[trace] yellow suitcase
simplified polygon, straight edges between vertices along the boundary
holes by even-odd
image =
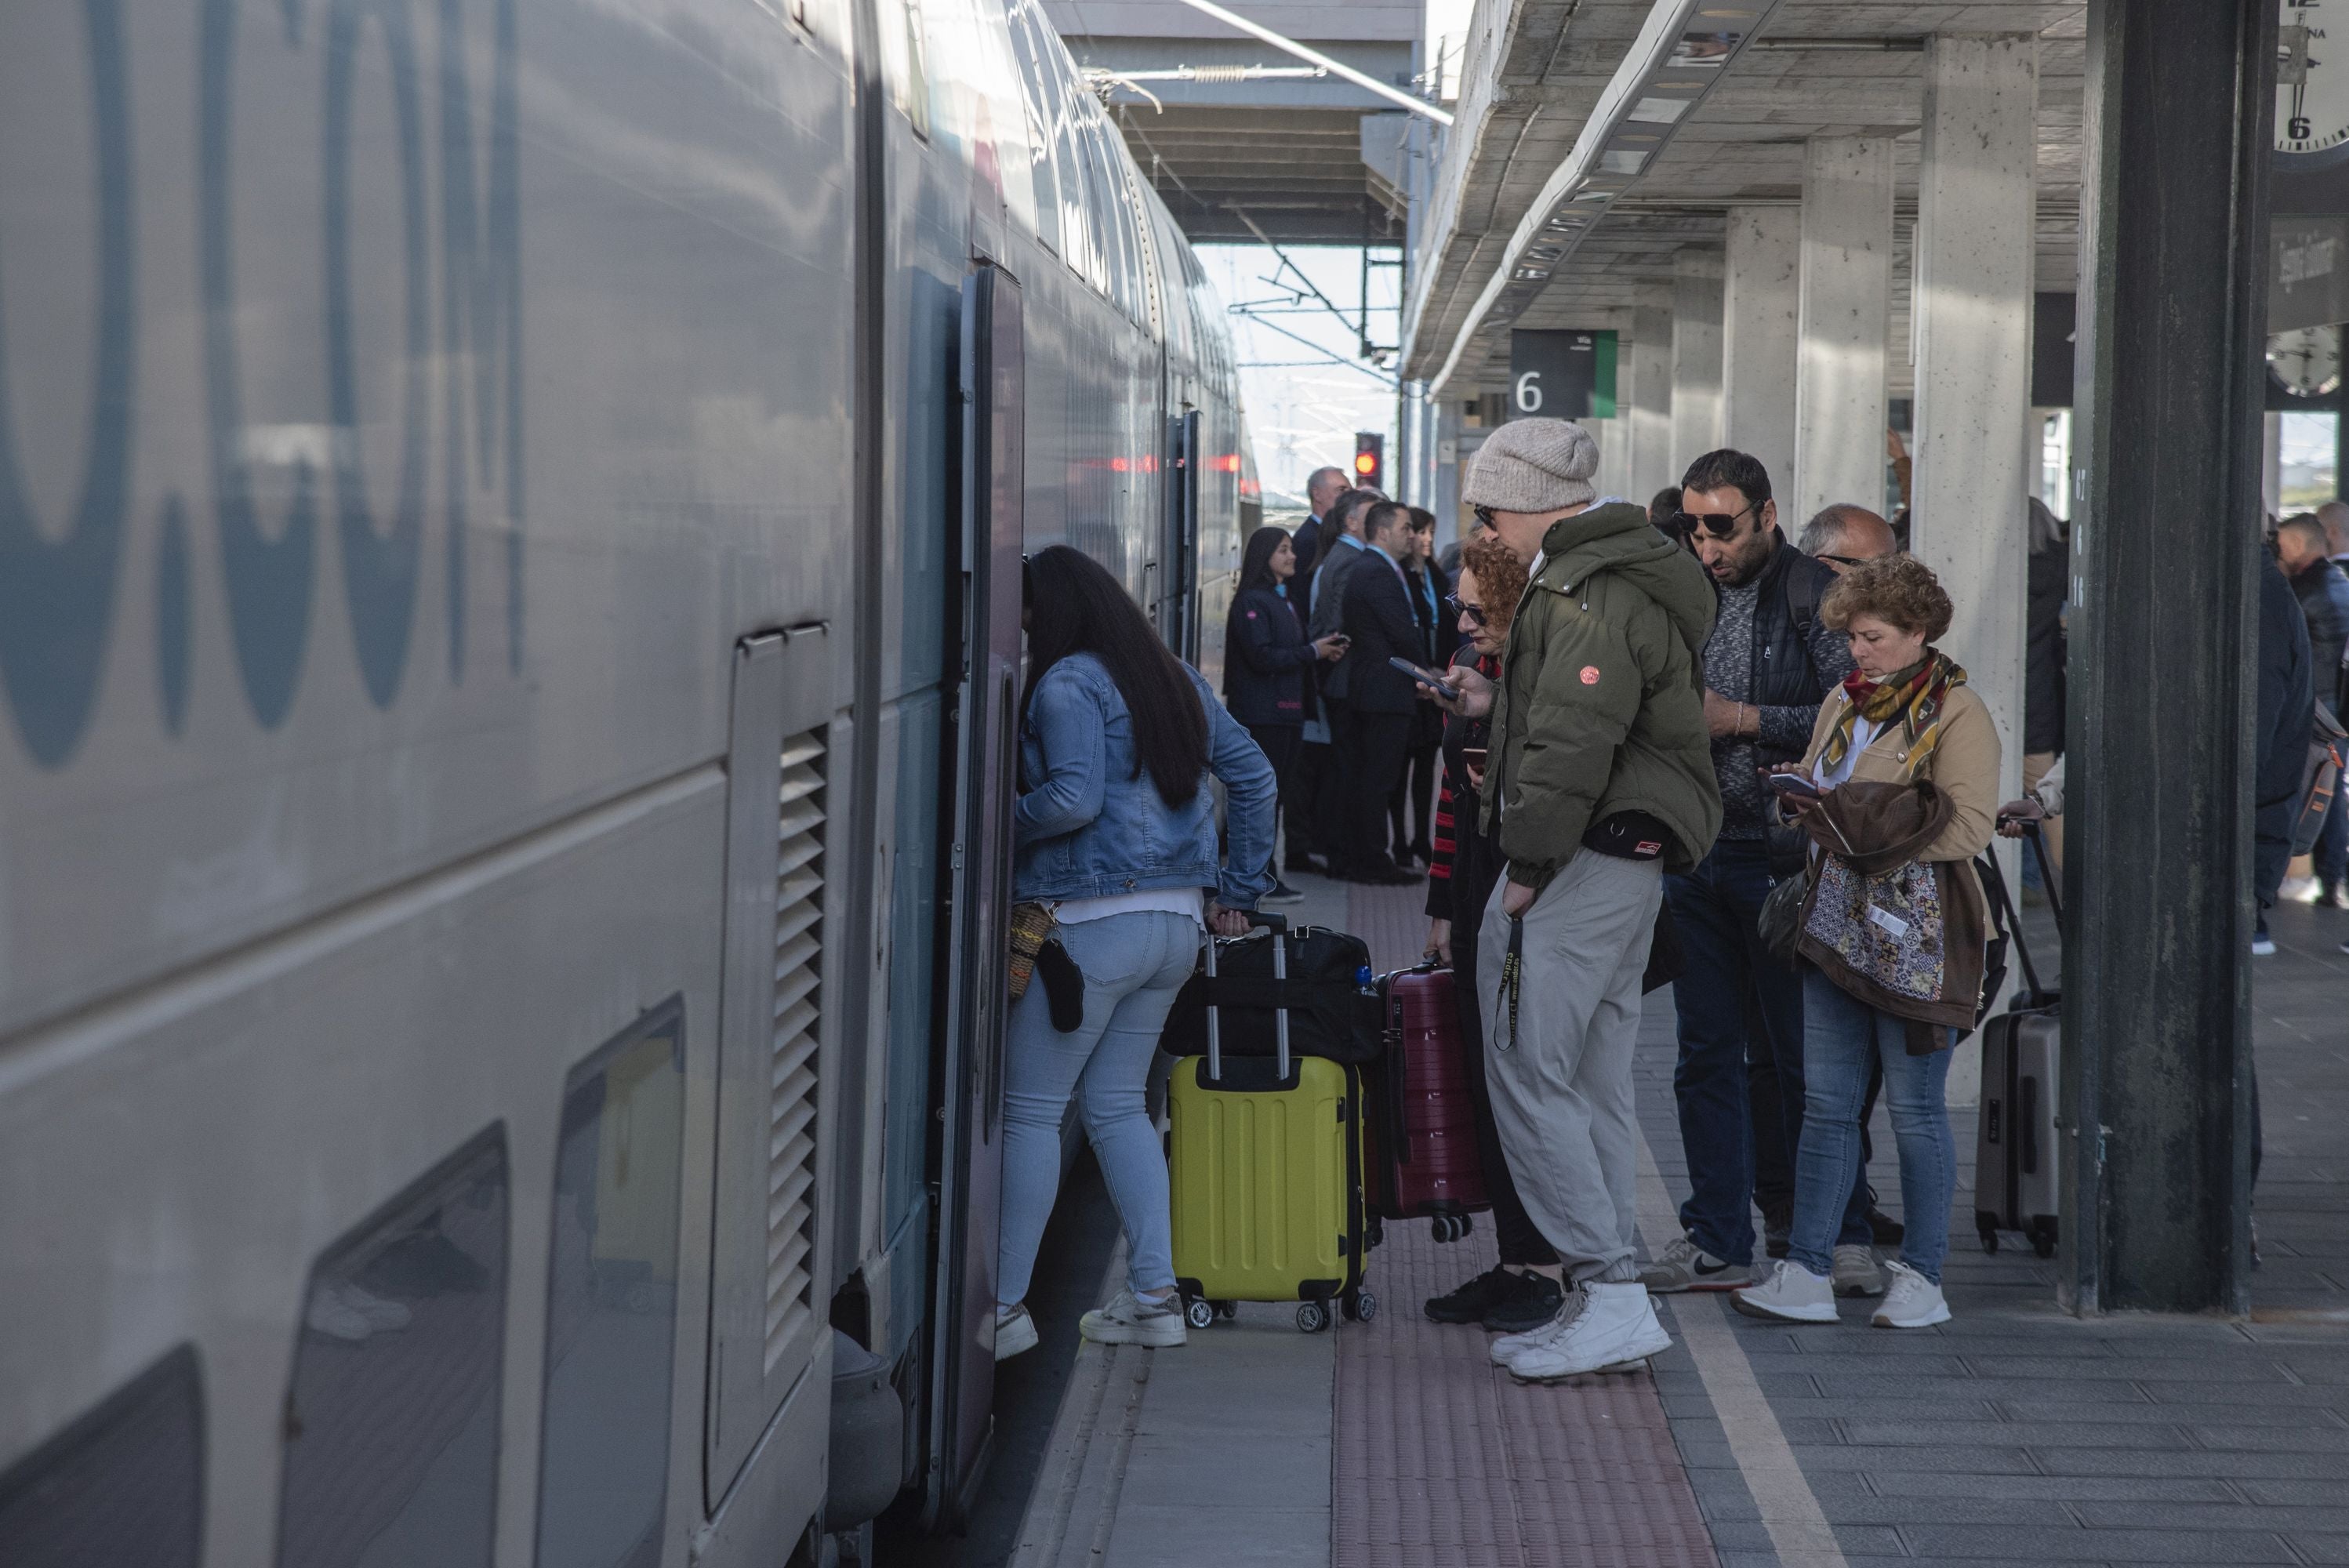
[[[1204,1330],[1238,1301],[1298,1301],[1298,1326],[1309,1333],[1331,1327],[1333,1305],[1356,1321],[1374,1316],[1377,1299],[1363,1284],[1366,1222],[1361,1190],[1361,1078],[1354,1067],[1320,1057],[1290,1057],[1286,1011],[1276,1017],[1277,1057],[1222,1058],[1216,1009],[1207,1013],[1207,1055],[1177,1059],[1169,1083],[1170,1172],[1174,1268],[1188,1323]],[[1275,978],[1285,978],[1285,934],[1273,932]],[[1209,938],[1206,966],[1214,975],[1216,939]]]

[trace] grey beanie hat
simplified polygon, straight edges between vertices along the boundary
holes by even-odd
[[[1463,502],[1513,512],[1538,514],[1589,504],[1598,495],[1592,481],[1599,457],[1594,438],[1579,425],[1555,418],[1531,418],[1514,420],[1501,426],[1473,452],[1462,489]]]

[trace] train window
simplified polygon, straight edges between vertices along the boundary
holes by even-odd
[[[1097,146],[1072,104],[1069,119],[1073,143],[1084,174],[1081,211],[1085,225],[1083,272],[1093,288],[1106,294],[1110,289],[1109,270],[1112,254],[1109,234],[1113,220],[1101,170]]]
[[[438,1568],[487,1567],[492,1557],[507,1265],[508,1165],[503,1128],[492,1125],[327,1249],[313,1268],[303,1302],[293,1374],[285,1403],[276,1562],[284,1568],[342,1568],[381,1563],[431,1563]]]
[[[1060,251],[1060,192],[1051,129],[1054,100],[1046,85],[1046,76],[1055,63],[1050,56],[1040,53],[1039,17],[1033,0],[1023,0],[1009,17],[1010,42],[1019,65],[1029,128],[1038,237],[1049,250]]]
[[[88,1568],[97,1564],[138,1564],[141,1568],[194,1568],[200,1559],[202,1514],[202,1414],[197,1358],[191,1346],[182,1345],[0,1475],[0,1562],[11,1568]]]
[[[653,1568],[661,1559],[668,1462],[678,1282],[684,1115],[682,1003],[673,998],[574,1068],[566,1084],[556,1161],[546,1324],[536,1563],[540,1568]]]

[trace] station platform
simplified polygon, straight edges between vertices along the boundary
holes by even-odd
[[[1423,1224],[1391,1225],[1370,1270],[1381,1309],[1374,1321],[1305,1336],[1285,1308],[1254,1305],[1178,1349],[1081,1348],[1011,1561],[1020,1568],[1217,1568],[1328,1563],[1341,1568],[1762,1565],[2349,1563],[2349,914],[2292,905],[2271,916],[2281,952],[2253,971],[2268,1145],[2257,1204],[2264,1257],[2249,1320],[2067,1316],[2055,1305],[2053,1270],[2013,1239],[1995,1257],[1981,1253],[1971,1225],[1973,1111],[1951,1110],[1961,1164],[1945,1285],[1955,1320],[1931,1331],[1878,1331],[1852,1302],[1839,1327],[1775,1326],[1740,1316],[1719,1293],[1666,1298],[1662,1316],[1676,1343],[1645,1372],[1522,1387],[1487,1362],[1483,1332],[1426,1323],[1418,1304],[1492,1262],[1489,1228],[1440,1246]],[[1640,1061],[1641,1243],[1651,1253],[1671,1239],[1685,1183],[1670,1083],[1675,1052],[1671,996],[1649,997]],[[1352,889],[1312,879],[1292,917],[1362,934],[1381,969],[1414,961],[1425,930],[1419,889]],[[1874,1181],[1886,1209],[1899,1212],[1892,1138],[1879,1110]],[[2053,921],[2025,915],[2043,947],[2053,944]]]

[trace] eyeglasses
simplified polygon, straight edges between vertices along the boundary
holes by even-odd
[[[1444,602],[1448,608],[1456,615],[1466,615],[1475,625],[1483,626],[1488,624],[1486,613],[1482,606],[1467,603],[1457,593],[1447,595]]]
[[[1754,512],[1755,507],[1750,506],[1733,514],[1678,512],[1672,520],[1675,528],[1685,534],[1692,534],[1700,527],[1715,538],[1727,539],[1734,534],[1741,519]]]
[[[1494,510],[1487,505],[1476,504],[1472,509],[1475,516],[1484,526],[1489,529],[1496,527]]]

